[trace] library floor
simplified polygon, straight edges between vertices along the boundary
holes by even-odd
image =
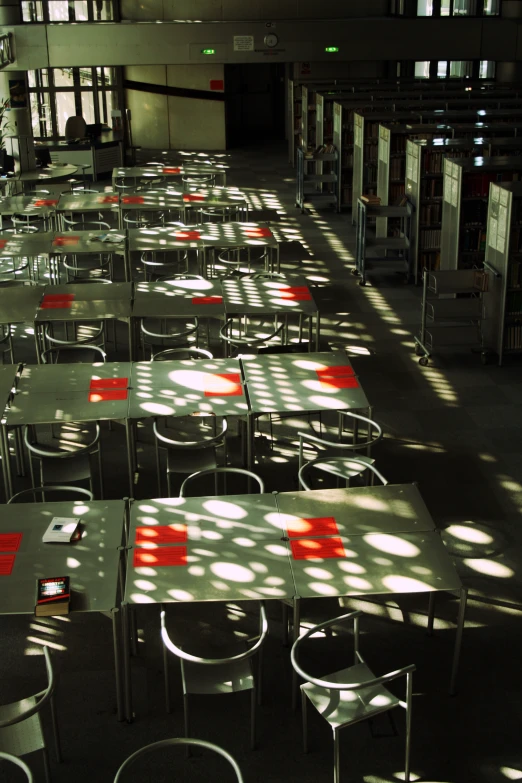
[[[348,214],[316,213],[302,216],[294,205],[295,181],[283,144],[230,153],[228,184],[257,190],[260,210],[253,219],[278,219],[288,239],[281,256],[286,270],[297,268],[319,287],[323,343],[348,348],[386,437],[375,453],[378,469],[392,482],[417,482],[470,593],[456,698],[447,695],[457,604],[451,597],[438,600],[436,632],[430,639],[425,632],[427,603],[422,597],[383,604],[353,600],[349,605],[364,610],[362,650],[378,674],[415,662],[413,713],[412,779],[432,783],[501,783],[522,779],[522,669],[520,662],[522,603],[522,360],[514,358],[503,367],[483,366],[475,353],[438,356],[427,369],[420,367],[414,354],[412,334],[420,321],[420,289],[405,285],[397,273],[376,273],[363,289],[352,275],[355,234]],[[57,704],[65,762],[52,765],[53,783],[100,781],[110,783],[123,760],[138,748],[155,740],[182,735],[183,717],[178,666],[172,661],[173,712],[165,714],[158,609],[146,606],[138,615],[139,655],[132,663],[135,721],[131,724],[116,722],[110,621],[102,615],[71,615],[66,622],[20,617],[0,618],[1,703],[35,692],[43,686],[41,646],[50,645],[59,679]],[[259,749],[249,751],[247,694],[192,698],[192,736],[220,743],[239,761],[246,783],[321,783],[333,780],[333,746],[326,722],[310,713],[310,754],[301,751],[300,715],[291,710],[289,651],[281,645],[281,612],[278,603],[269,606],[270,635],[265,652],[264,700],[259,712]],[[404,722],[402,710],[395,718],[398,737],[386,716],[346,729],[341,740],[341,770],[343,782],[394,783],[403,779]],[[199,751],[189,761],[176,749],[136,766],[125,780],[225,783],[233,778],[223,762]],[[190,606],[174,607],[171,621],[182,637],[188,628],[220,642],[226,638],[227,608]],[[337,637],[319,640],[314,671],[321,675],[346,665],[351,657],[350,640]],[[296,464],[294,455],[284,464],[272,462],[269,450],[258,468],[271,491],[296,488]],[[338,615],[343,610],[330,598],[305,606],[303,623]],[[107,457],[109,497],[122,497],[126,488]],[[152,470],[138,489],[139,497],[155,497],[156,486]],[[253,627],[256,609],[247,606],[240,622]],[[43,777],[40,757],[28,758],[40,781]],[[21,776],[0,770],[1,781],[17,783]]]

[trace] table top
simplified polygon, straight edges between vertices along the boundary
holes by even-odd
[[[245,416],[248,412],[248,404],[245,389],[241,382],[241,373],[238,359],[214,359],[210,360],[191,360],[156,362],[138,362],[133,364],[131,378],[132,393],[130,398],[129,417],[138,419],[149,416],[185,416],[190,415]]]
[[[61,195],[56,208],[58,212],[82,212],[93,211],[97,212],[112,209],[117,209],[119,205],[120,197],[118,192],[112,191],[109,192],[106,191],[98,193],[83,193],[81,192],[70,194],[65,193]]]
[[[463,587],[454,565],[438,533],[434,532],[418,532],[414,533],[370,533],[362,535],[291,539],[291,566],[295,583],[296,594],[303,598],[429,592],[439,590],[457,590]]]
[[[37,579],[58,576],[69,576],[71,589],[71,611],[109,611],[117,605],[118,573],[120,554],[118,549],[123,543],[125,504],[120,500],[102,501],[12,504],[0,506],[0,567],[3,588],[0,592],[0,614],[34,614]],[[79,541],[67,544],[43,544],[42,537],[54,517],[81,518],[82,537]]]
[[[132,309],[132,283],[93,283],[91,284],[63,284],[52,286],[47,286],[34,318],[37,323],[56,321],[95,320],[112,319],[125,319],[130,317]]]
[[[135,284],[133,308],[133,315],[137,317],[217,317],[224,316],[225,310],[221,282],[202,279],[182,279],[158,282],[140,282]]]
[[[221,223],[206,223],[193,228],[201,232],[201,240],[204,246],[224,248],[237,247],[260,246],[278,248],[278,242],[269,224],[265,222],[231,222]]]
[[[57,255],[64,254],[104,254],[112,253],[123,254],[125,250],[125,232],[114,229],[91,231],[76,231],[56,233],[52,242],[52,252]],[[107,241],[107,237],[113,237],[116,241]]]
[[[101,389],[107,390],[114,389],[130,389],[131,367],[131,362],[110,362],[87,364],[78,363],[66,364],[55,364],[23,365],[17,389],[19,393],[51,393],[60,388],[70,391],[89,391]]]
[[[76,301],[115,301],[128,300],[132,299],[133,291],[133,284],[129,282],[97,283],[92,282],[90,283],[73,283],[53,285],[48,285],[45,291],[45,295],[56,295],[57,299],[64,295],[69,295],[73,294]]]
[[[157,191],[151,190],[137,192],[125,191],[120,198],[120,206],[122,210],[129,211],[167,210],[179,210],[183,208],[183,191]]]
[[[282,541],[277,525],[272,529],[271,519],[277,516],[274,495],[239,495],[226,497],[182,498],[136,501],[131,506],[130,543],[133,547],[128,565],[125,600],[131,603],[155,603],[179,601],[218,601],[292,598],[294,593],[287,542]]]
[[[363,410],[369,408],[369,402],[351,365],[345,354],[341,352],[302,354],[273,354],[259,355],[249,359],[241,359],[242,370],[247,384],[251,409],[253,413],[279,413],[295,411],[340,410]]]
[[[201,234],[200,227],[164,226],[159,227],[134,229],[128,229],[129,250],[133,252],[141,252],[147,250],[165,251],[168,250],[178,250],[186,248],[203,249],[203,244],[201,238]]]
[[[281,516],[281,523],[289,536],[308,535],[316,537],[334,535],[353,536],[376,532],[387,533],[406,533],[427,532],[435,530],[435,525],[418,488],[415,484],[386,485],[276,493],[277,508]]]
[[[14,180],[25,182],[32,182],[44,180],[61,179],[61,178],[74,175],[78,170],[78,166],[67,164],[52,164],[44,168],[27,171],[13,177]]]
[[[229,278],[222,281],[223,295],[227,315],[248,314],[272,314],[294,312],[310,316],[316,314],[318,309],[310,289],[304,277],[297,275],[281,275],[276,278],[244,279]]]
[[[36,312],[39,304],[45,292],[46,286],[40,285],[21,285],[5,288],[0,288],[0,324],[32,323],[34,321]]]
[[[221,166],[204,164],[185,163],[181,164],[161,164],[139,167],[141,166],[113,168],[112,178],[157,178],[158,176],[165,177],[178,177],[186,175],[203,176],[206,174],[222,174],[225,168]]]
[[[0,215],[11,215],[16,214],[25,215],[44,216],[56,211],[58,203],[58,198],[48,197],[37,195],[31,196],[15,196],[0,199]]]
[[[91,392],[87,390],[77,391],[69,391],[65,389],[52,392],[39,392],[36,405],[34,395],[27,391],[17,393],[5,414],[5,419],[8,426],[14,426],[58,423],[69,422],[81,422],[111,420],[122,420],[128,418],[129,394],[128,389],[112,389],[95,391]]]
[[[21,233],[17,234],[3,233],[0,234],[0,249],[2,256],[32,256],[44,254],[48,255],[51,251],[54,234],[53,232],[36,232],[34,233]]]
[[[245,194],[238,189],[226,187],[215,187],[206,189],[195,189],[188,192],[184,193],[182,198],[185,206],[190,207],[199,208],[207,206],[212,207],[220,207],[239,206],[244,207],[248,204]]]

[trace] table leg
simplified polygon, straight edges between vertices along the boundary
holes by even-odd
[[[124,267],[125,281],[130,283],[131,279],[131,270],[130,253],[128,241],[128,237],[125,242],[124,253]]]
[[[0,434],[0,449],[2,461],[2,470],[6,497],[6,501],[13,495],[12,485],[12,479],[10,461],[7,427],[2,424]]]
[[[456,683],[460,658],[461,646],[464,627],[466,606],[467,602],[467,588],[463,587],[460,591],[460,599],[454,652],[449,692],[451,696],[456,694]]]
[[[133,497],[134,493],[135,456],[134,447],[135,449],[133,427],[133,423],[128,417],[125,421],[126,435],[127,450],[128,464],[130,497]]]
[[[123,648],[123,666],[125,714],[125,717],[128,723],[132,723],[133,719],[132,702],[132,687],[131,682],[130,659],[129,634],[128,615],[128,604],[122,602],[122,626]]]
[[[436,595],[435,591],[429,593],[428,619],[427,626],[427,635],[432,637],[433,633],[435,613],[435,603]]]
[[[116,691],[117,711],[117,717],[118,721],[123,721],[125,718],[125,713],[122,695],[122,684],[121,657],[118,623],[117,621],[119,613],[118,607],[111,610],[112,625],[113,629],[113,643],[115,670]]]
[[[252,471],[254,463],[254,453],[253,455],[254,447],[254,418],[252,413],[248,413],[246,417],[246,422],[247,454],[247,469]]]
[[[292,638],[294,643],[299,638],[300,632],[300,599],[298,596],[294,596],[293,611],[293,619]],[[292,708],[294,711],[297,709],[299,686],[297,673],[293,668],[292,685]]]

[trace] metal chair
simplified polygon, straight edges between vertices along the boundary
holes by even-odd
[[[406,731],[405,782],[410,780],[411,712],[412,696],[412,675],[416,668],[413,664],[378,677],[373,674],[359,651],[359,618],[363,612],[355,611],[319,624],[307,630],[294,644],[291,651],[291,661],[295,672],[306,681],[301,686],[303,741],[304,753],[308,752],[307,731],[307,699],[330,724],[333,732],[334,746],[334,783],[340,783],[339,733],[341,729],[401,706],[406,710]],[[303,643],[311,637],[335,625],[339,625],[348,620],[353,620],[354,640],[354,665],[326,675],[322,678],[316,678],[305,671],[298,662],[298,654]],[[400,677],[406,677],[406,697],[405,702],[399,699],[384,686]]]
[[[90,501],[94,500],[94,496],[92,492],[84,488],[73,486],[64,486],[50,485],[25,489],[13,495],[7,502],[9,504],[19,502],[36,502],[36,496],[41,495],[41,502],[47,502],[47,495],[58,495],[58,500],[70,500],[72,495],[75,500]],[[32,495],[32,501],[27,500]]]
[[[161,318],[156,319],[148,318],[140,318],[140,332],[143,355],[146,355],[146,347],[150,348],[151,356],[169,347],[190,347],[187,345],[180,345],[181,342],[187,344],[191,336],[195,341],[195,347],[198,347],[198,335],[199,321],[197,317],[185,321],[175,318],[171,319]],[[175,330],[177,326],[179,330]]]
[[[33,783],[33,776],[31,771],[27,765],[22,760],[17,757],[7,753],[0,752],[0,759],[11,763],[21,769],[24,773],[26,779],[28,783]]]
[[[100,498],[103,498],[103,480],[100,435],[100,426],[98,422],[94,422],[94,436],[88,443],[81,445],[77,439],[78,434],[83,435],[82,429],[74,421],[61,425],[60,442],[66,444],[70,449],[58,448],[52,445],[38,442],[35,435],[36,428],[32,426],[24,426],[24,443],[29,455],[29,461],[31,484],[35,486],[33,459],[38,462],[39,476],[39,486],[64,485],[70,486],[78,482],[84,481],[88,482],[90,492],[93,493],[93,478],[91,462],[91,457],[96,457],[98,469],[98,478],[100,485]]]
[[[259,318],[246,317],[242,320],[238,319],[238,325],[234,331],[235,319],[231,318],[226,321],[224,325],[220,328],[220,336],[225,345],[225,356],[234,354],[241,355],[239,352],[245,353],[255,353],[259,348],[271,343],[279,336],[282,345],[282,337],[281,333],[284,329],[285,323],[283,321],[278,325],[276,320],[272,331],[268,330],[264,322],[260,322]],[[257,329],[253,334],[252,329]]]
[[[154,278],[171,279],[175,279],[179,277],[187,277],[186,272],[188,272],[188,252],[185,248],[180,250],[162,251],[149,250],[145,251],[141,254],[141,263],[143,267],[144,278],[146,281]],[[182,272],[176,271],[182,268]]]
[[[208,174],[182,176],[183,189],[187,191],[196,187],[213,187],[215,184],[215,174]]]
[[[172,475],[198,475],[203,472],[211,472],[217,468],[218,464],[217,449],[221,446],[225,446],[225,462],[226,454],[225,438],[228,426],[226,418],[222,417],[222,429],[217,433],[216,418],[212,417],[212,426],[213,434],[209,437],[200,438],[201,428],[196,434],[198,440],[188,440],[188,437],[194,437],[194,432],[187,433],[187,439],[180,440],[179,435],[175,439],[166,435],[164,431],[160,431],[157,419],[153,423],[153,431],[155,438],[157,475],[159,496],[162,497],[161,482],[161,458],[160,451],[163,447],[166,451],[166,468],[168,497],[172,495],[171,481]],[[181,421],[195,422],[192,417],[185,417],[181,419],[177,418],[178,432]],[[204,419],[197,417],[196,421],[202,426]]]
[[[268,248],[264,247],[241,246],[225,249],[218,253],[216,263],[215,256],[215,250],[210,253],[210,277],[226,277],[232,274],[248,275],[252,273],[252,265],[261,264],[266,268],[268,257]]]
[[[61,762],[61,752],[54,703],[54,693],[56,685],[49,649],[43,646],[47,676],[47,688],[33,695],[16,702],[0,706],[0,751],[4,754],[15,753],[21,757],[38,750],[43,750],[45,774],[46,782],[50,783],[51,779],[48,751],[41,725],[40,711],[49,704],[53,730],[55,751],[58,762]]]
[[[214,358],[212,353],[208,350],[192,347],[187,347],[185,348],[174,348],[166,349],[152,355],[151,361],[164,361],[190,359],[207,359],[211,360]]]
[[[261,700],[261,649],[268,633],[268,624],[264,604],[260,601],[259,635],[253,646],[236,653],[237,647],[230,650],[230,654],[220,658],[209,658],[192,655],[174,644],[170,638],[165,623],[165,610],[161,610],[161,636],[163,643],[163,655],[165,682],[166,711],[170,713],[170,700],[167,650],[180,659],[184,709],[184,736],[189,737],[190,725],[189,720],[188,697],[192,694],[201,694],[212,695],[251,690],[251,748],[256,749],[256,706]],[[252,664],[252,659],[258,652],[257,683]]]
[[[75,254],[74,252],[65,254],[61,257],[62,265],[66,272],[67,282],[73,282],[84,279],[107,279],[112,280],[113,276],[113,253],[108,250],[107,253],[89,253]],[[110,230],[110,225],[103,221],[92,221],[70,223],[65,226],[68,231],[83,231],[104,232]]]
[[[45,350],[40,354],[41,363],[46,364],[71,363],[106,363],[106,354],[104,350],[97,345],[84,345],[53,347]]]
[[[378,423],[364,416],[348,411],[338,411],[338,441],[331,441],[315,435],[299,431],[299,483],[305,489],[310,489],[305,479],[312,468],[331,474],[339,479],[343,479],[348,483],[354,477],[362,474],[376,461],[372,458],[358,453],[364,450],[368,450],[377,444],[383,437],[383,431]],[[310,442],[324,448],[317,458],[306,463],[304,461],[304,446]],[[342,438],[346,431],[345,425],[347,421],[351,424],[350,434],[352,442],[343,443]],[[359,432],[362,424],[366,431],[366,437],[361,441]],[[344,456],[348,451],[358,458],[354,460],[350,455]],[[370,475],[373,484],[374,472]]]
[[[215,475],[216,479],[218,474],[224,474],[225,483],[224,488],[224,492],[226,495],[226,475],[242,475],[248,477],[249,481],[253,480],[258,484],[259,492],[262,495],[265,491],[264,481],[256,474],[246,469],[230,467],[221,467],[201,471],[188,476],[182,483],[179,496],[185,498],[187,485],[197,478],[207,475]]]
[[[63,338],[56,337],[54,333],[56,323],[54,322],[45,324],[43,329],[44,345],[48,344],[52,347],[75,347],[83,345],[93,346],[95,340],[100,340],[100,345],[95,347],[105,347],[105,322],[78,322],[76,321],[72,323],[73,335],[69,337],[68,322],[65,322],[65,334]]]
[[[231,766],[235,774],[236,783],[243,783],[243,778],[239,766],[233,757],[220,747],[212,743],[196,739],[182,738],[173,738],[158,741],[150,744],[137,751],[127,758],[116,773],[113,783],[121,783],[122,775],[134,761],[151,752],[173,746],[181,745],[187,747],[200,747],[210,750],[223,757]]]
[[[14,349],[12,337],[12,331],[11,324],[2,324],[0,327],[0,353],[2,357],[2,363],[6,364],[5,357],[9,355],[9,360],[7,363],[14,364]]]

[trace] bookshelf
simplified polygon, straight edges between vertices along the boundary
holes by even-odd
[[[491,183],[519,181],[522,177],[522,156],[498,156],[494,157],[475,157],[458,160],[444,159],[440,269],[468,269],[482,265],[485,257],[489,188]]]
[[[484,297],[485,305],[485,320],[484,331],[487,344],[498,356],[498,363],[501,367],[506,355],[522,354],[522,182],[490,184],[486,245],[484,266],[490,273],[490,285]]]
[[[411,237],[411,251],[413,272],[416,284],[418,283],[423,269],[433,270],[439,267],[440,262],[443,186],[443,171],[444,159],[468,158],[481,155],[487,157],[493,155],[522,153],[522,138],[500,138],[494,139],[479,137],[475,138],[422,140],[408,140],[406,144],[406,167],[405,190],[414,207]]]
[[[297,151],[296,204],[303,214],[307,203],[319,208],[330,206],[336,208],[338,207],[337,198],[338,154],[331,144],[324,152],[306,152],[300,147]],[[329,171],[325,173],[322,169],[324,162],[328,163]],[[317,170],[320,165],[321,171]]]

